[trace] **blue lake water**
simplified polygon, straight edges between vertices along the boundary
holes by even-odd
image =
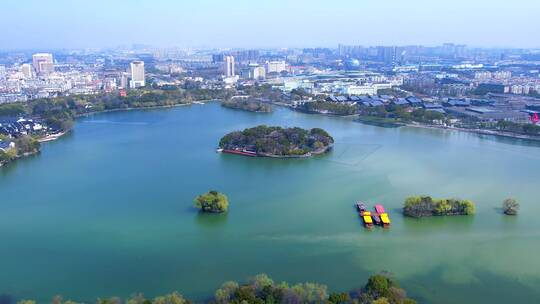
[[[190,298],[201,300],[210,295],[226,280],[241,280],[258,273],[267,273],[276,280],[295,282],[314,281],[326,284],[333,290],[345,291],[360,287],[372,273],[391,271],[411,296],[424,303],[488,302],[493,303],[519,302],[524,303],[540,302],[540,206],[538,202],[540,162],[540,148],[537,144],[450,131],[409,128],[383,128],[359,124],[350,119],[309,115],[278,108],[271,114],[260,114],[224,109],[217,103],[167,109],[103,113],[78,120],[73,132],[58,141],[44,144],[40,155],[21,160],[0,170],[0,293],[46,302],[56,294],[79,301],[91,301],[97,297],[126,296],[138,292],[153,296],[177,290]],[[266,159],[217,154],[214,149],[224,133],[260,124],[324,128],[335,137],[335,148],[329,154],[308,159]],[[403,217],[399,211],[406,196],[418,194],[471,199],[477,204],[477,215],[470,217],[433,218],[418,220]],[[355,200],[384,204],[393,220],[391,229],[364,230],[353,206]],[[193,210],[193,197],[210,189],[227,193],[231,208],[227,215],[202,215]],[[506,197],[516,197],[522,204],[520,215],[514,218],[502,215],[499,208]]]

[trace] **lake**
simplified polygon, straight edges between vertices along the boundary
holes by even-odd
[[[44,303],[58,293],[69,299],[91,302],[98,297],[127,296],[139,291],[150,297],[176,290],[193,299],[202,300],[211,295],[226,280],[242,280],[259,273],[266,273],[278,281],[302,282],[313,281],[327,284],[332,290],[347,291],[362,286],[370,275],[382,271],[392,272],[411,296],[423,303],[493,302],[540,302],[540,205],[538,201],[540,162],[539,144],[451,131],[411,128],[386,128],[364,125],[350,119],[303,114],[278,107],[273,114],[258,114],[221,108],[217,102],[176,108],[105,113],[79,119],[72,133],[54,142],[43,144],[41,154],[21,160],[0,170],[0,292],[17,298],[32,298]],[[324,128],[334,137],[336,144],[329,154],[306,159],[268,159],[219,154],[214,151],[223,134],[259,124]],[[476,216],[414,219],[402,217],[400,209],[406,196],[419,194],[470,199],[476,203]],[[392,228],[365,230],[353,206],[356,200],[384,204],[392,220]],[[211,189],[226,193],[231,204],[227,215],[201,215],[193,209],[193,197]],[[500,209],[503,199],[515,197],[522,207],[518,217],[503,216]]]

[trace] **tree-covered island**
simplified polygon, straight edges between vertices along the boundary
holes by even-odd
[[[270,104],[259,101],[252,99],[229,99],[231,100],[226,100],[221,103],[222,106],[227,108],[236,109],[252,112],[264,113],[268,113],[272,112],[272,107]]]
[[[332,146],[335,140],[324,130],[319,128],[315,128],[308,130],[296,127],[290,128],[285,128],[261,125],[253,128],[249,128],[242,131],[238,131],[232,132],[226,135],[220,140],[219,147],[223,152],[234,153],[245,155],[271,157],[306,157],[327,152]]]
[[[473,215],[475,212],[475,206],[473,202],[469,200],[449,199],[434,199],[429,196],[414,196],[412,197],[408,197],[405,201],[403,209],[404,215],[417,218],[421,217],[432,216],[465,215]]]
[[[214,213],[222,213],[228,211],[229,202],[227,196],[214,190],[208,192],[197,196],[194,202],[196,208],[198,208],[201,212]]]

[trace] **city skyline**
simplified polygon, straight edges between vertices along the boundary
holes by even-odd
[[[106,2],[102,0],[75,4],[62,0],[51,1],[45,6],[34,0],[4,3],[5,10],[11,12],[0,20],[0,26],[11,29],[3,33],[2,50],[27,49],[42,49],[111,48],[123,45],[142,44],[161,47],[225,48],[336,47],[339,43],[365,45],[436,45],[448,42],[468,45],[472,47],[539,48],[540,43],[534,40],[536,28],[534,14],[540,7],[540,2],[530,0],[502,1],[440,1],[436,3],[422,0],[414,0],[403,3],[396,1],[381,3],[373,0],[359,1],[338,0],[331,3],[300,0],[293,3],[282,1],[266,1],[254,3],[243,0],[235,0],[227,3],[205,0],[194,3],[179,3],[163,0],[150,3],[142,1],[128,1]]]

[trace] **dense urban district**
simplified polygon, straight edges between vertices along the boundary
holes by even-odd
[[[226,108],[264,113],[272,112],[272,105],[283,106],[307,113],[352,116],[361,123],[391,126],[409,126],[453,129],[483,134],[540,140],[540,50],[526,49],[483,49],[448,43],[441,46],[369,46],[341,45],[335,48],[275,49],[157,49],[142,45],[119,49],[58,51],[42,53],[21,51],[0,53],[0,165],[23,156],[39,152],[39,143],[57,138],[70,130],[76,117],[106,111],[140,108],[163,107],[220,100]]]

